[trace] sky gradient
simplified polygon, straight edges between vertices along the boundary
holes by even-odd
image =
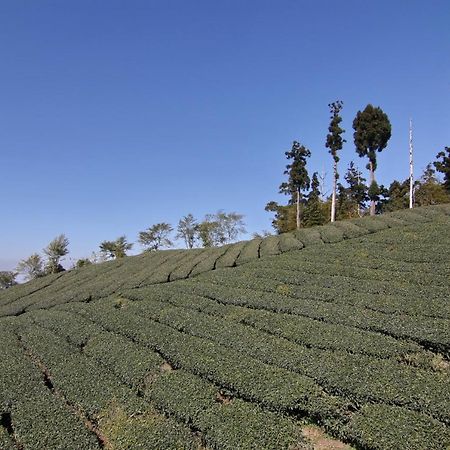
[[[0,271],[14,268],[18,261],[45,247],[51,239],[64,232],[70,241],[70,257],[75,260],[98,250],[98,243],[124,235],[135,242],[138,232],[162,220],[175,226],[181,217],[191,212],[198,218],[221,209],[244,214],[249,233],[270,228],[271,215],[263,210],[268,200],[287,201],[278,192],[286,162],[284,153],[296,139],[312,150],[309,171],[325,171],[331,186],[331,158],[325,146],[329,115],[327,104],[340,98],[345,104],[342,113],[347,142],[341,152],[340,173],[352,159],[365,172],[366,161],[355,155],[352,124],[356,112],[371,103],[382,108],[391,119],[393,134],[387,148],[379,156],[377,180],[384,184],[408,177],[408,121],[413,118],[416,175],[450,142],[450,4],[447,0],[314,1],[304,0],[259,1],[90,0],[3,0],[0,4],[0,54],[3,60],[0,75],[0,185],[5,201],[0,222]]]

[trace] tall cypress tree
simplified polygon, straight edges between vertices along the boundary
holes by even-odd
[[[284,193],[291,196],[291,201],[296,204],[296,226],[298,230],[301,225],[301,205],[303,198],[302,190],[303,192],[309,188],[310,182],[306,166],[306,161],[311,155],[309,150],[298,142],[294,140],[291,150],[285,152],[286,158],[292,162],[287,165],[284,174],[288,176],[288,182],[285,182],[280,185],[280,193]]]
[[[331,115],[330,120],[331,118],[330,124],[328,129],[329,133],[326,139],[326,147],[329,148],[329,152],[333,158],[333,183],[332,192],[331,215],[331,222],[334,222],[336,217],[336,201],[337,181],[339,177],[337,167],[339,160],[338,151],[342,149],[343,143],[347,141],[340,136],[346,131],[339,126],[342,120],[340,113],[343,107],[343,102],[339,100],[328,105],[330,110]]]
[[[354,134],[354,141],[358,155],[361,157],[368,157],[369,161],[367,167],[369,170],[370,178],[369,195],[371,203],[370,206],[370,215],[375,215],[376,200],[378,197],[379,189],[375,179],[375,171],[377,167],[376,151],[380,152],[386,147],[391,135],[391,125],[387,115],[378,107],[374,107],[369,103],[364,110],[358,112],[353,122]]]

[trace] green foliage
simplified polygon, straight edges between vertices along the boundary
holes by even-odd
[[[121,236],[114,241],[104,241],[99,245],[101,253],[107,257],[117,259],[125,257],[127,251],[131,250],[133,244],[127,242],[126,236]]]
[[[386,147],[391,135],[391,125],[387,115],[378,107],[374,107],[369,103],[362,112],[358,111],[353,123],[354,133],[354,141],[358,155],[361,157],[367,157],[372,171],[375,171],[377,167],[376,152],[380,152]]]
[[[75,266],[77,268],[85,267],[91,265],[92,263],[92,261],[88,258],[81,258],[77,260]]]
[[[187,248],[192,249],[194,246],[198,238],[198,228],[199,224],[198,223],[192,214],[189,214],[178,221],[177,232],[176,239],[183,239]]]
[[[445,179],[444,184],[440,184],[435,176],[435,172],[431,164],[428,164],[424,172],[418,183],[416,184],[414,197],[416,206],[424,206],[433,205],[450,202],[450,192],[446,190]]]
[[[311,152],[305,147],[298,142],[294,140],[291,150],[285,152],[286,158],[291,161],[286,167],[284,174],[288,176],[288,181],[281,184],[280,187],[280,192],[292,196],[308,189],[310,184],[310,179],[306,168],[307,158],[311,157]]]
[[[265,211],[272,212],[276,215],[272,221],[272,225],[275,230],[279,234],[285,233],[296,229],[296,206],[291,204],[287,205],[280,205],[276,202],[272,201],[265,206]],[[303,208],[303,205],[300,205],[300,208]]]
[[[345,132],[340,126],[342,119],[340,112],[343,107],[343,102],[339,100],[328,105],[330,111],[331,116],[330,119],[330,124],[328,129],[329,133],[326,138],[326,147],[329,148],[329,152],[332,156],[334,161],[336,164],[339,162],[339,158],[337,152],[342,149],[343,145],[346,141],[341,135]],[[334,176],[336,180],[339,174],[335,171]]]
[[[446,449],[450,444],[450,435],[448,430],[445,425],[425,415],[394,406],[382,405],[368,405],[363,407],[361,412],[355,415],[352,419],[349,427],[352,434],[359,440],[369,443],[376,443],[377,448],[389,450],[412,450],[435,449]]]
[[[172,250],[152,252],[48,276],[0,292],[0,410],[4,425],[9,417],[13,433],[0,425],[0,447],[61,448],[98,449],[97,431],[105,440],[105,446],[123,449],[148,448],[289,449],[307,446],[299,436],[300,417],[324,427],[329,433],[360,448],[395,449],[445,448],[449,441],[450,407],[449,365],[450,315],[448,308],[448,230],[450,206],[438,205],[339,222],[211,249]]]
[[[166,223],[158,223],[148,228],[146,231],[139,232],[138,240],[141,245],[151,251],[155,251],[165,247],[172,247],[173,245],[172,241],[168,238],[173,229],[170,224]]]
[[[247,242],[241,251],[236,259],[236,265],[239,265],[247,263],[251,261],[259,258],[259,250],[261,245],[262,239],[260,238],[256,238]]]
[[[448,194],[450,194],[450,147],[445,147],[445,149],[436,155],[437,160],[433,163],[436,170],[442,173],[444,178],[444,186]]]
[[[17,284],[16,280],[15,279],[17,275],[18,274],[12,271],[0,271],[0,290],[2,289],[6,289]]]
[[[44,263],[40,255],[35,253],[26,259],[20,261],[17,267],[17,272],[23,273],[27,280],[32,280],[42,276],[45,274],[44,267]]]
[[[365,179],[352,161],[350,163],[344,178],[347,184],[346,188],[342,184],[338,184],[337,209],[337,217],[340,219],[344,219],[360,217],[365,208],[368,199],[367,192],[367,188],[365,184]]]
[[[47,257],[47,261],[45,269],[45,273],[58,273],[65,270],[60,263],[61,258],[68,254],[69,252],[68,248],[69,242],[68,238],[63,234],[61,234],[50,242],[44,250],[44,252]]]
[[[285,152],[286,158],[291,161],[286,167],[284,174],[288,176],[288,182],[283,182],[280,186],[280,192],[290,196],[292,204],[296,203],[296,229],[300,228],[301,224],[301,207],[303,196],[303,191],[306,191],[310,185],[310,180],[306,166],[307,160],[311,155],[311,153],[307,148],[294,140],[291,150]]]
[[[322,202],[320,198],[319,181],[317,173],[315,171],[311,179],[311,189],[307,197],[306,205],[304,209],[303,216],[303,222],[304,226],[309,227],[317,225],[321,225],[327,222],[328,220],[327,214],[328,206]]]
[[[268,412],[257,406],[233,397],[229,397],[212,384],[196,376],[182,370],[178,370],[169,373],[157,379],[150,389],[149,395],[155,403],[168,414],[174,415],[180,420],[191,424],[202,432],[207,445],[213,448],[217,448],[233,450],[238,449],[256,449],[292,448],[295,444],[300,445],[302,440],[293,422],[287,418],[272,412]]]
[[[198,231],[199,237],[202,243],[203,247],[213,247],[227,244],[235,241],[241,233],[245,233],[245,225],[243,219],[244,216],[235,212],[226,213],[223,211],[218,211],[218,213],[206,215],[204,221],[198,225]]]
[[[382,210],[386,212],[399,210],[401,209],[405,209],[409,207],[409,195],[410,183],[408,179],[402,182],[394,180],[389,187],[388,192],[388,198],[384,203],[383,201]]]

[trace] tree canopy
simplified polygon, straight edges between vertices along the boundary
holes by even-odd
[[[311,152],[307,148],[296,141],[294,141],[290,151],[286,151],[285,154],[286,158],[291,161],[286,167],[284,174],[288,176],[288,182],[283,182],[280,186],[280,192],[291,196],[296,204],[296,227],[300,229],[301,223],[301,212],[302,192],[308,190],[310,185],[310,180],[306,166],[307,162],[307,158],[311,157]]]
[[[448,193],[450,193],[450,147],[445,147],[445,149],[436,155],[437,160],[434,162],[434,166],[437,171],[442,173],[444,177],[444,186]]]
[[[376,202],[380,192],[375,179],[375,171],[377,167],[377,162],[376,153],[381,151],[386,147],[391,135],[391,125],[388,116],[378,107],[374,107],[369,103],[362,112],[358,111],[353,122],[354,134],[354,141],[358,155],[361,157],[366,157],[370,160],[367,166],[370,172],[370,182],[368,194],[371,202],[370,209],[370,214],[374,216],[375,210]]]
[[[190,249],[194,247],[195,243],[198,238],[198,228],[199,224],[198,223],[192,214],[188,214],[178,221],[177,233],[176,238],[179,239],[183,239],[186,247]]]
[[[126,252],[130,250],[133,246],[133,244],[127,242],[126,236],[121,236],[114,241],[103,241],[100,245],[100,251],[107,257],[116,259],[121,258],[126,256]]]
[[[45,269],[46,273],[57,273],[65,270],[60,263],[61,258],[68,254],[69,252],[68,248],[69,242],[68,238],[63,234],[61,234],[51,241],[45,249],[43,250],[48,259],[47,260],[46,267]]]
[[[163,222],[152,225],[147,230],[139,232],[138,240],[140,244],[150,251],[155,251],[161,248],[168,247],[172,247],[173,245],[172,241],[168,238],[173,229],[170,224]]]
[[[17,284],[16,279],[17,273],[12,271],[0,271],[0,290],[2,289],[6,289]]]
[[[26,280],[31,280],[42,276],[45,274],[44,267],[44,262],[42,258],[39,254],[35,253],[29,257],[25,259],[20,261],[17,267],[17,272],[24,274]]]

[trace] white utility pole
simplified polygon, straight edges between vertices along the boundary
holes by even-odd
[[[412,119],[410,119],[409,130],[409,158],[410,180],[409,201],[409,208],[412,209],[414,204],[414,186],[413,165],[413,142],[412,123]]]

